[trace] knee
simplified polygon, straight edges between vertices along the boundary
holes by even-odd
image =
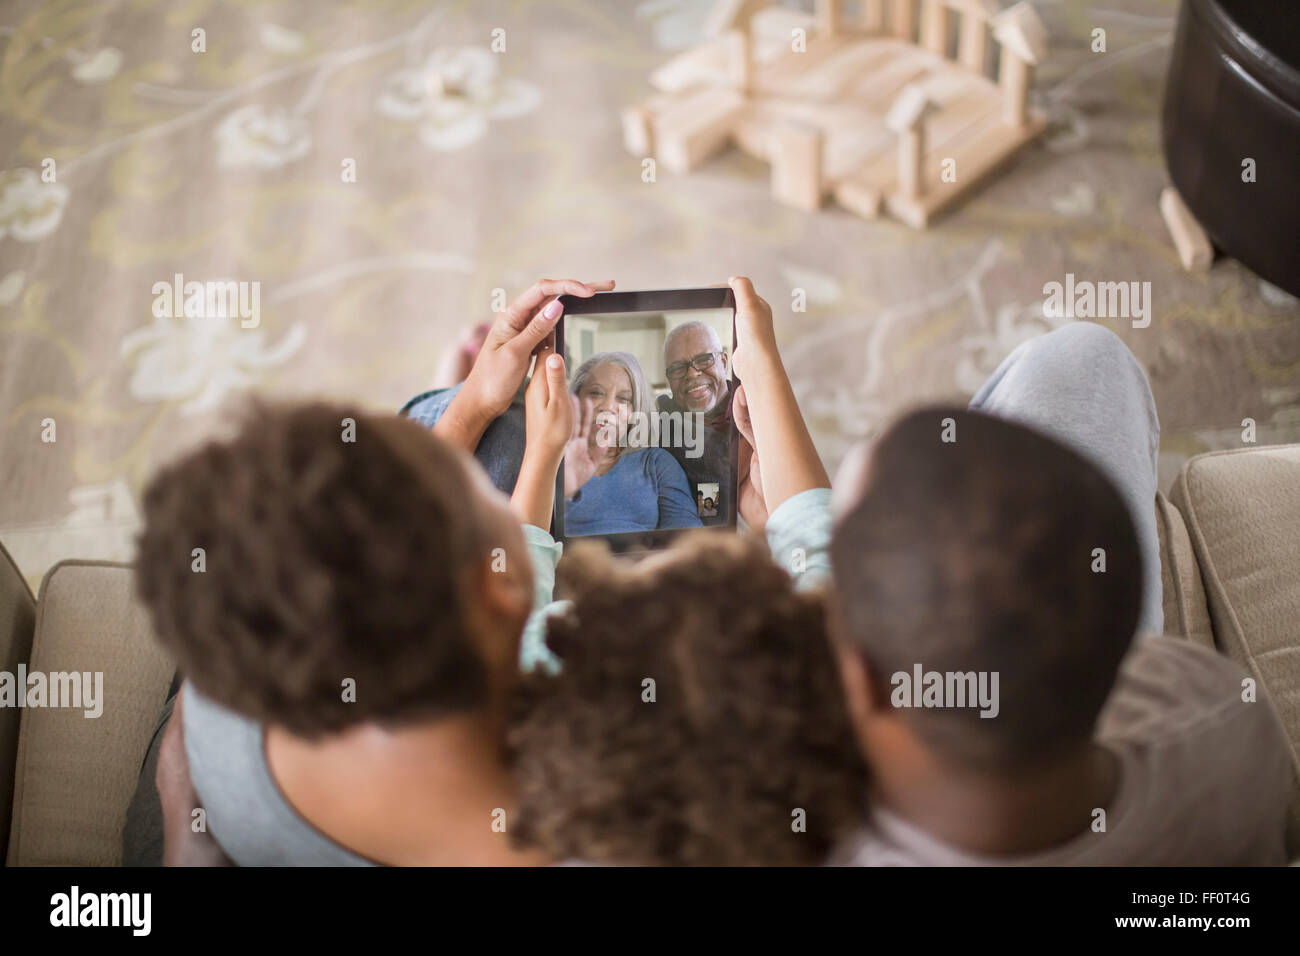
[[[1110,329],[1102,325],[1086,321],[1075,321],[1058,328],[1038,339],[1037,344],[1045,351],[1077,367],[1123,367],[1140,368],[1135,356],[1121,338]]]
[[[1075,320],[1054,330],[1047,336],[1056,339],[1074,349],[1081,349],[1089,351],[1112,351],[1118,349],[1128,351],[1122,340],[1115,332],[1104,326],[1090,321]]]

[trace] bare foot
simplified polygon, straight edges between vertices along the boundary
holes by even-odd
[[[465,329],[456,344],[442,355],[437,365],[434,376],[433,388],[447,388],[464,381],[467,377],[491,327],[491,322],[485,321]]]

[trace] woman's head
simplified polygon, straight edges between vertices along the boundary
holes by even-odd
[[[638,360],[629,352],[614,351],[598,353],[581,364],[572,376],[569,390],[581,400],[591,400],[595,417],[591,442],[607,449],[615,445],[648,444],[652,441],[628,442],[629,423],[642,418],[653,426],[652,401],[649,388]],[[653,438],[647,430],[646,439]]]
[[[209,443],[159,472],[146,491],[137,562],[137,586],[161,641],[201,692],[239,713],[310,738],[368,721],[395,725],[483,707],[516,667],[518,637],[531,603],[532,580],[520,526],[472,459],[409,420],[316,403],[299,407],[258,409],[231,440]],[[348,679],[355,681],[355,699],[344,700]],[[509,573],[494,574],[494,562]]]
[[[817,596],[800,595],[759,544],[732,536],[701,533],[683,538],[679,547],[636,564],[613,560],[601,546],[585,542],[567,554],[560,573],[574,603],[571,613],[550,622],[547,644],[565,662],[559,677],[531,677],[518,687],[509,741],[521,801],[511,831],[520,842],[554,856],[604,863],[718,865],[815,864],[823,861],[835,842],[861,823],[866,773],[850,730]]]

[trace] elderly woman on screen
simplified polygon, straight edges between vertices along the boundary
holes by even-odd
[[[702,525],[685,473],[671,453],[655,446],[654,407],[643,371],[637,359],[628,352],[602,352],[591,357],[574,372],[569,387],[578,404],[575,433],[565,452],[565,531],[567,535],[613,534],[698,526]]]

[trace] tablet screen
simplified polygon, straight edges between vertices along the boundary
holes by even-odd
[[[659,532],[735,524],[732,398],[733,309],[719,308],[566,315],[562,341],[570,392],[580,400],[579,434],[566,451],[562,476],[563,537],[634,536],[645,545]]]

